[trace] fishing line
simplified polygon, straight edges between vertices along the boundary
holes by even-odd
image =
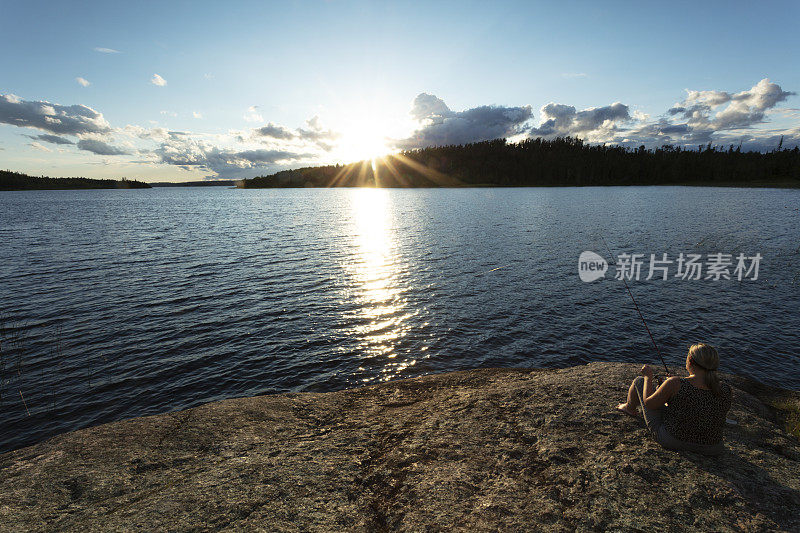
[[[651,332],[628,285],[623,272],[621,278],[634,305],[647,331],[663,365],[667,374],[670,375],[669,371],[663,357]],[[612,259],[612,264],[616,265],[616,263],[613,259],[614,256],[604,237],[601,234],[600,236],[608,250],[609,254]]]

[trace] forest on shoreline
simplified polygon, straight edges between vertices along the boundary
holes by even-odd
[[[144,182],[123,178],[119,180],[107,179],[92,179],[79,177],[63,178],[55,178],[43,176],[39,177],[27,175],[22,173],[5,170],[0,170],[0,190],[60,190],[83,189],[123,189],[150,188],[150,185]]]
[[[590,145],[579,139],[567,137],[548,140],[539,138],[510,143],[503,139],[460,145],[453,145],[404,151],[379,158],[342,165],[317,166],[281,171],[271,175],[242,180],[238,185],[243,188],[322,187],[440,187],[514,186],[680,185],[715,185],[800,187],[800,148],[784,149],[779,147],[769,152],[742,151],[740,147],[715,147],[710,143],[691,150],[667,145],[656,149],[632,149],[618,146]]]
[[[119,180],[107,179],[37,177],[7,170],[0,170],[0,190],[91,189],[126,189],[171,186],[190,186],[235,185],[241,188],[352,187],[394,187],[398,188],[499,186],[504,187],[651,185],[683,185],[800,188],[800,148],[784,149],[780,145],[770,152],[741,151],[741,147],[719,147],[708,144],[689,149],[667,145],[653,149],[588,144],[577,138],[565,137],[551,140],[529,139],[514,143],[502,139],[459,145],[452,145],[410,150],[352,163],[298,168],[243,180],[216,180],[182,183],[161,182],[152,184],[123,178]]]

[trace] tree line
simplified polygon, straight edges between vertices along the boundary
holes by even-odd
[[[390,187],[491,186],[563,186],[696,184],[701,185],[776,185],[794,187],[800,186],[800,150],[778,148],[769,152],[742,151],[740,147],[720,147],[709,144],[690,149],[667,145],[653,149],[588,144],[577,138],[565,137],[551,140],[539,138],[512,143],[502,139],[459,145],[452,145],[404,151],[379,158],[342,165],[316,166],[283,171],[242,181],[240,187],[248,188],[297,187],[352,187],[367,186]]]
[[[92,179],[80,177],[60,178],[55,178],[43,176],[37,177],[7,170],[0,170],[0,190],[35,190],[58,189],[121,189],[150,188],[150,185],[144,182],[123,178],[119,180],[105,179]]]

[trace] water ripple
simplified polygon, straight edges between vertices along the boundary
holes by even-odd
[[[720,346],[725,370],[800,389],[798,342],[800,295],[800,227],[794,210],[773,210],[775,204],[799,206],[800,191],[681,188],[628,188],[445,190],[306,190],[156,189],[141,191],[0,191],[0,313],[27,335],[17,346],[4,342],[0,367],[0,452],[35,442],[54,434],[107,421],[185,408],[228,397],[288,391],[327,391],[427,373],[485,366],[566,366],[594,360],[655,362],[649,340],[623,288],[611,278],[585,285],[577,277],[576,258],[585,249],[603,252],[600,231],[619,252],[761,253],[765,257],[761,279],[755,282],[639,281],[631,286],[669,362],[680,365],[688,343],[703,340]],[[18,393],[24,394],[30,418]]]

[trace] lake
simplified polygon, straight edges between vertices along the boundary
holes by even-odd
[[[723,370],[792,389],[800,389],[800,214],[799,190],[671,187],[417,189],[240,189],[214,188],[0,192],[0,309],[6,324],[1,363],[0,452],[37,442],[54,434],[124,418],[187,408],[223,398],[291,391],[329,391],[430,373],[481,367],[564,367],[597,360],[659,363],[648,336],[613,265],[603,278],[588,284],[578,276],[578,256],[585,250],[610,258],[601,235],[616,254],[645,253],[641,277],[627,282],[669,364],[683,366],[688,345],[701,340],[719,347]],[[681,279],[673,266],[666,279],[645,280],[651,253],[674,261],[681,254],[732,254],[731,279]],[[757,279],[737,279],[734,270],[737,254],[761,255]]]

